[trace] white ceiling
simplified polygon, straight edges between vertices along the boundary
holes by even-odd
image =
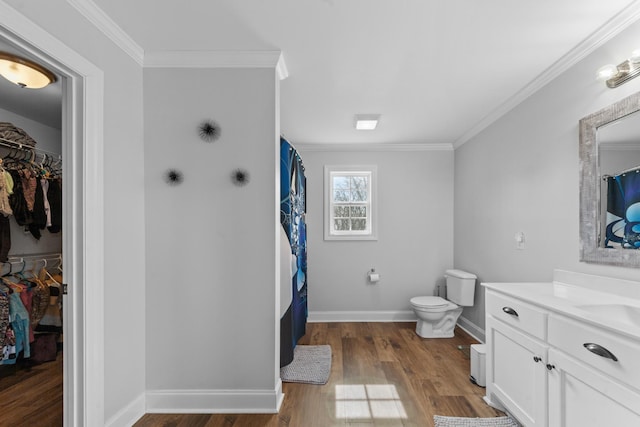
[[[233,51],[282,50],[289,74],[281,84],[281,131],[294,143],[459,143],[537,78],[634,1],[627,0],[482,0],[189,0],[92,0],[100,8],[146,52],[217,50]],[[355,114],[382,114],[377,131],[356,131],[353,127]]]

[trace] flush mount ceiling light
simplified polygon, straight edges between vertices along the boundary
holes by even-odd
[[[50,71],[38,64],[27,59],[5,52],[0,52],[0,75],[20,87],[34,89],[42,88],[57,80],[56,76]]]
[[[606,81],[606,85],[610,88],[615,88],[632,79],[640,74],[640,49],[638,49],[633,51],[628,59],[618,65],[609,64],[598,69],[597,74],[598,78]]]
[[[375,130],[379,121],[380,115],[356,115],[356,122],[355,126],[357,130]]]

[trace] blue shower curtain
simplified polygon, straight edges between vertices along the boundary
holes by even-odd
[[[640,249],[640,170],[630,172],[611,177],[607,177],[607,209],[605,247],[610,248]]]
[[[305,334],[308,311],[307,306],[307,281],[306,226],[305,222],[306,204],[306,180],[304,166],[298,153],[287,140],[281,138],[280,220],[283,231],[281,241],[281,274],[283,278],[287,282],[281,290],[283,297],[291,296],[289,305],[281,300],[281,304],[287,307],[281,307],[281,356],[280,365],[285,366],[293,361],[293,350],[299,339]]]

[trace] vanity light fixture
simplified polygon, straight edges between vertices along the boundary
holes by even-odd
[[[37,89],[42,88],[58,80],[52,72],[40,65],[30,60],[5,52],[0,52],[0,75],[15,84],[23,88]]]
[[[356,115],[356,121],[355,126],[357,130],[375,130],[379,121],[380,115],[374,115],[368,114],[370,115]]]
[[[617,65],[609,64],[598,69],[597,74],[598,78],[606,81],[606,85],[610,88],[615,88],[634,78],[640,74],[640,49],[637,49],[632,52],[630,57],[623,62]]]

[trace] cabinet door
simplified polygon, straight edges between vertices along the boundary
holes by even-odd
[[[546,367],[547,345],[491,317],[487,317],[487,394],[490,401],[498,400],[508,411],[527,427],[547,426],[547,371]]]
[[[640,391],[629,388],[606,376],[599,371],[555,349],[550,349],[549,354],[549,364],[554,367],[549,371],[549,418],[551,427],[625,426],[640,426]]]

